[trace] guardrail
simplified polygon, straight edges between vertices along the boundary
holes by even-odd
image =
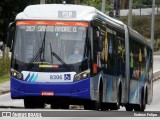
[[[152,8],[140,8],[138,9],[132,9],[132,14],[135,15],[151,15],[152,11]],[[128,11],[130,10],[127,9],[122,9],[124,10],[120,10],[120,16],[127,16],[128,15]],[[155,8],[155,14],[159,14],[158,13],[160,10],[160,8]]]

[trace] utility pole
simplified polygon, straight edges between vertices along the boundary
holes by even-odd
[[[117,18],[118,8],[118,0],[115,0],[115,18]]]
[[[117,19],[120,15],[121,4],[121,0],[115,0],[115,16]]]
[[[155,16],[155,0],[153,0],[152,3],[152,15],[151,28],[151,47],[154,53],[154,30]]]
[[[104,14],[105,12],[106,0],[102,0],[102,5],[101,10]]]
[[[87,4],[89,7],[90,3],[90,0],[87,0]]]
[[[45,4],[45,0],[40,0],[40,4]]]
[[[133,0],[129,0],[129,7],[128,20],[128,26],[132,28],[132,10]]]

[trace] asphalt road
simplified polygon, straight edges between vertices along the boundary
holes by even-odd
[[[52,117],[72,117],[97,117],[98,119],[102,119],[98,117],[117,117],[114,119],[119,119],[119,117],[133,117],[137,114],[134,112],[125,112],[124,113],[125,109],[123,106],[119,111],[103,111],[105,112],[97,111],[77,110],[76,109],[72,110],[70,109],[64,110],[60,110],[50,109],[50,106],[48,105],[46,105],[45,109],[24,109],[24,107],[23,100],[12,100],[10,97],[10,93],[8,93],[0,96],[0,113],[3,111],[16,111],[23,112],[27,111],[38,112],[36,111],[42,112],[42,116],[46,116],[45,115]],[[146,112],[141,115],[145,115],[149,115],[149,114],[154,116],[158,115],[160,118],[160,80],[156,80],[158,81],[154,82],[153,95],[153,100],[150,106],[147,105]],[[154,66],[154,71],[156,71],[160,70],[160,56],[155,56],[154,59],[154,63],[153,68]],[[148,120],[145,118],[140,118],[143,120]],[[1,120],[1,118],[0,116],[0,120]],[[137,115],[139,114],[138,112]],[[64,118],[60,119],[61,120]],[[72,119],[74,118],[70,118]],[[150,117],[149,119],[151,119]],[[0,115],[1,116],[1,113]]]
[[[10,97],[10,93],[6,93],[8,94],[1,95],[0,98],[0,111],[1,109],[5,109],[9,108],[10,110],[12,109],[16,110],[21,109],[21,110],[25,108],[24,107],[23,100],[12,100]],[[146,111],[160,111],[160,80],[156,80],[158,81],[154,82],[153,93],[153,100],[151,104],[152,105],[147,105]],[[50,109],[50,105],[46,105],[45,108],[46,109],[31,109],[34,110],[44,110],[49,111],[53,109]],[[120,107],[122,108],[118,111],[125,111],[125,108],[124,107]],[[69,111],[67,110],[53,110],[56,111]],[[79,111],[84,111],[83,108],[81,109],[77,109]],[[25,110],[29,111],[28,110],[30,111],[30,109],[25,109]],[[72,111],[72,109],[68,110],[71,111]],[[75,107],[74,110],[76,110],[76,109]]]
[[[119,120],[120,118],[124,120],[128,119],[129,116],[130,118],[129,119],[136,120],[159,120],[160,116],[160,80],[154,82],[154,86],[153,93],[154,91],[153,98],[153,103],[152,101],[151,105],[147,105],[146,111],[144,113],[138,112],[126,112],[123,106],[121,109],[117,111],[96,111],[78,110],[60,110],[50,109],[47,105],[45,109],[24,109],[23,102],[23,100],[11,100],[10,97],[10,93],[3,95],[0,96],[0,100],[1,102],[0,104],[4,106],[2,107],[1,105],[0,109],[0,116],[2,112],[7,111],[12,112],[15,118],[13,119],[17,118],[15,112],[18,113],[27,113],[25,114],[32,113],[38,113],[44,118],[37,118],[40,120],[54,120],[73,120],[77,119],[76,120],[80,119],[80,120],[84,119],[87,120],[92,118],[92,120],[106,120],[106,118],[111,117],[108,119],[113,120]],[[1,120],[8,120],[4,117],[0,117],[0,119]],[[156,117],[151,117],[147,115],[155,116]],[[143,115],[145,115],[148,117],[143,117]],[[141,117],[138,116],[141,115]],[[22,117],[17,117],[20,118]],[[45,119],[44,117],[45,115]],[[84,118],[81,118],[82,117]]]

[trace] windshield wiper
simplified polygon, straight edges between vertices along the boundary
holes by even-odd
[[[42,43],[42,45],[39,49],[35,55],[31,60],[28,66],[28,70],[30,68],[32,68],[33,64],[33,62],[37,61],[37,60],[41,55],[43,52],[43,59],[40,58],[42,62],[46,61],[44,59],[44,55],[45,43],[46,33],[46,29],[45,31]]]
[[[52,51],[52,47],[50,42],[50,46],[51,56],[51,61],[53,65],[53,60]]]
[[[71,69],[59,56],[53,51],[52,50],[52,46],[50,42],[50,46],[51,54],[52,55],[56,57],[67,69],[71,70]],[[52,62],[53,60],[52,56],[51,55]]]

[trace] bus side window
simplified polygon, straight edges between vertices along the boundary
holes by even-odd
[[[101,35],[101,31],[99,27],[95,27],[96,32],[96,36],[97,50],[98,52],[102,52],[103,48],[103,40],[104,38],[102,34]]]
[[[114,39],[115,39],[113,34],[110,34],[109,32],[108,36],[107,36],[109,41],[108,42],[108,61],[107,65],[108,63],[108,67],[107,67],[109,71],[107,71],[111,74],[113,74],[114,62],[114,47],[113,49],[114,45]]]

